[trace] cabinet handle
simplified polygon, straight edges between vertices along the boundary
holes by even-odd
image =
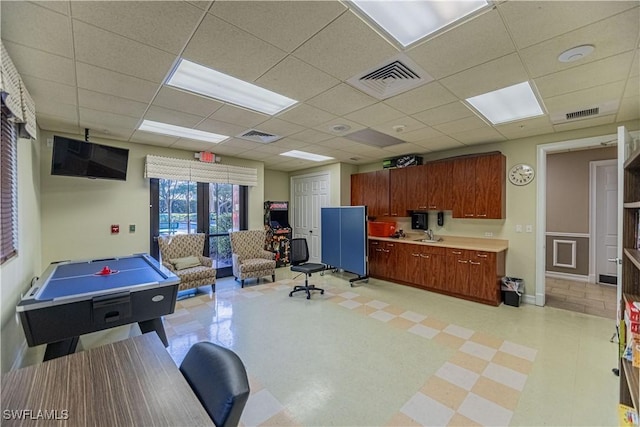
[[[459,264],[460,263],[468,263],[468,261],[466,260],[457,260]]]
[[[431,257],[428,255],[424,254],[420,254],[420,257],[423,258],[429,259]]]
[[[387,247],[394,247],[394,244],[388,243],[387,242]]]
[[[417,253],[412,253],[410,254],[414,257],[418,257],[421,255]]]
[[[374,245],[379,245],[379,242],[377,241],[372,241],[371,244]]]
[[[477,217],[487,217],[487,214],[476,214]]]
[[[384,251],[380,248],[376,248],[375,251],[377,252],[379,252]]]
[[[469,263],[473,265],[479,265],[482,263],[478,262],[474,262],[470,260],[469,259]]]
[[[435,205],[431,205],[427,207],[430,209],[435,209],[438,207]]]
[[[389,250],[382,249],[383,252],[388,253],[391,251]]]
[[[418,206],[419,209],[425,209],[428,207],[426,206]]]
[[[451,253],[455,255],[461,255],[461,252],[459,251],[452,251]]]
[[[477,257],[482,258],[486,258],[489,256],[486,254],[477,254]]]
[[[474,217],[474,214],[464,214],[465,217]]]

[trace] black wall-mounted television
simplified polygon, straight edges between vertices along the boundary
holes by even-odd
[[[118,180],[126,181],[128,161],[128,149],[109,146],[57,136],[53,137],[53,151],[51,169],[51,175],[69,176]]]

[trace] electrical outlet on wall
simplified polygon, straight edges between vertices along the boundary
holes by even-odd
[[[533,225],[529,224],[527,225],[526,226],[526,232],[528,233],[532,233],[533,231]]]
[[[493,237],[493,232],[486,232],[484,233],[485,237]]]
[[[515,231],[518,233],[519,233],[523,232],[523,228],[521,224],[517,224],[515,227]]]

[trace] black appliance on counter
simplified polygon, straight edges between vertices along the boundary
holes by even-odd
[[[428,230],[428,213],[424,212],[412,212],[411,217],[411,228],[413,229],[424,230]]]
[[[266,231],[266,236],[265,249],[274,252],[276,256],[276,267],[286,266],[289,262],[290,248],[290,241],[292,237],[292,229],[289,223],[288,216],[288,211],[289,203],[286,201],[264,201],[264,223]]]

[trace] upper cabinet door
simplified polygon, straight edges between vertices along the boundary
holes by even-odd
[[[506,159],[504,155],[500,154],[481,156],[476,158],[476,189],[475,218],[501,219],[505,217],[506,209]]]
[[[452,199],[451,194],[453,161],[438,161],[425,164],[426,174],[427,210],[452,210]]]
[[[389,198],[390,216],[407,217],[409,208],[407,202],[407,182],[408,170],[411,168],[398,168],[389,170]]]

